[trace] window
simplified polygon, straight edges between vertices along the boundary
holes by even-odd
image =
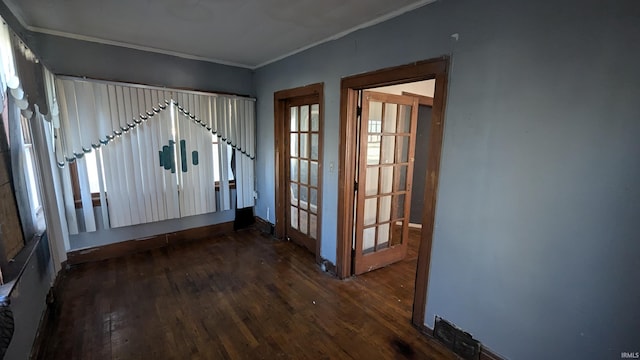
[[[87,174],[91,195],[92,203],[94,207],[100,206],[100,197],[99,193],[100,191],[99,178],[96,157],[96,152],[93,151],[84,155],[87,166]],[[69,164],[72,184],[72,188],[75,206],[78,209],[82,208],[82,204],[78,174],[77,165],[76,162]],[[105,184],[104,179],[102,184]]]
[[[214,179],[215,183],[218,184],[220,180],[219,153],[220,151],[219,148],[221,146],[226,145],[220,141],[220,137],[214,135],[212,143],[213,159],[214,165],[213,163]],[[233,173],[231,167],[231,156],[233,149],[230,144],[226,144],[228,157],[228,164],[227,168],[228,180],[233,181],[234,180]]]
[[[93,151],[84,155],[87,167],[87,173],[93,206],[100,206],[99,191],[100,193],[99,175],[96,158],[96,152]],[[231,164],[231,155],[234,150],[231,145],[221,142],[218,136],[213,135],[212,138],[213,163],[214,179],[216,185],[218,185],[220,178],[219,155],[220,151],[219,147],[226,145],[227,149],[228,159],[227,171],[228,179],[232,188],[235,184]],[[76,162],[69,164],[70,168],[75,206],[77,209],[82,208],[82,203],[81,199],[79,182]],[[105,188],[105,194],[109,190]],[[107,182],[103,180],[103,185]],[[34,181],[33,186],[36,186]]]
[[[99,178],[99,174],[97,166],[96,157],[96,151],[91,152],[86,154],[85,157],[87,165],[88,178],[89,182],[89,187],[92,194],[96,194],[100,192]],[[104,185],[104,180],[103,183]]]
[[[32,209],[35,213],[39,213],[42,209],[37,184],[37,175],[35,165],[35,159],[33,151],[32,144],[25,144],[24,146],[25,158],[26,162],[25,171],[29,188],[30,200]]]
[[[368,130],[369,134],[368,137],[368,142],[371,143],[380,143],[381,139],[381,135],[375,135],[381,133],[381,129],[382,121],[380,120],[376,120],[370,119],[368,123]]]
[[[255,125],[255,100],[240,97],[153,87],[141,85],[62,77],[57,77],[55,89],[61,94],[60,128],[55,143],[57,163],[66,168],[62,172],[69,233],[91,232],[101,228],[114,228],[229,210],[236,206],[248,207],[254,204],[253,189],[254,185],[253,164],[255,157],[254,131]],[[95,213],[86,207],[96,207],[96,200],[100,205]],[[83,207],[82,212],[67,210],[74,207]],[[104,143],[96,152],[87,150]],[[234,204],[231,188],[236,187]],[[102,94],[96,97],[86,96],[87,93]],[[231,172],[232,158],[237,165]]]
[[[35,230],[44,230],[45,227],[44,222],[40,191],[39,186],[40,181],[35,151],[33,147],[33,143],[29,121],[28,119],[21,115],[20,117],[23,142],[22,151],[24,177],[26,184],[31,213],[34,224]]]

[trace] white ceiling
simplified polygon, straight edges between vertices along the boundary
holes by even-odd
[[[336,38],[363,27],[372,25],[429,3],[436,0],[217,0],[3,0],[28,30],[104,43],[253,68],[269,63],[322,42]]]

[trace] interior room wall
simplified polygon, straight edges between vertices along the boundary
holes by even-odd
[[[10,297],[10,308],[13,314],[14,326],[14,333],[5,354],[4,359],[29,359],[42,315],[46,307],[46,296],[52,282],[55,277],[53,264],[51,260],[48,237],[44,236],[35,248],[25,266],[24,271],[16,285]]]
[[[629,0],[612,2],[567,0],[561,2],[443,0],[331,42],[325,43],[257,70],[255,80],[258,103],[258,190],[261,195],[255,210],[258,216],[274,222],[274,175],[273,92],[323,81],[325,86],[322,248],[321,257],[336,260],[336,221],[338,193],[340,79],[346,76],[446,55],[451,56],[441,167],[425,323],[431,327],[436,313],[470,332],[486,346],[507,357],[522,359],[557,358],[618,358],[623,351],[639,351],[640,311],[639,265],[640,211],[640,125],[637,98],[640,94],[640,26],[640,2]]]
[[[168,87],[254,96],[253,71],[249,69],[183,58],[133,49],[84,41],[28,31],[22,26],[8,9],[4,3],[0,3],[0,13],[12,29],[16,31],[43,63],[55,74],[59,74]],[[233,210],[191,217],[186,220],[170,220],[159,223],[128,227],[70,236],[68,251],[80,248],[103,245],[160,234],[164,232],[173,232],[196,226],[202,226],[232,221],[234,217]]]
[[[33,50],[53,73],[151,85],[253,96],[252,70],[243,68],[190,59],[127,48],[90,42],[39,33],[31,33]]]

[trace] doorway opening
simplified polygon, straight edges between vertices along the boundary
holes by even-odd
[[[275,237],[288,239],[306,248],[316,256],[316,263],[320,263],[320,246],[322,179],[323,107],[323,84],[319,83],[302,87],[279,91],[274,94],[276,161],[276,214]]]
[[[417,257],[412,310],[412,324],[423,328],[434,216],[443,128],[443,118],[447,80],[448,58],[444,57],[344,78],[341,85],[340,158],[340,196],[343,200],[338,206],[338,241],[337,272],[340,278],[357,275],[403,261],[412,248]],[[431,105],[431,117],[427,135],[426,153],[415,153],[419,109],[421,102],[424,106]],[[415,158],[420,159],[424,180],[422,199],[412,201]],[[427,80],[435,81],[432,97],[412,91],[406,84],[404,89],[395,85],[423,82]],[[400,93],[392,93],[400,88]],[[412,222],[411,212],[415,214]],[[416,211],[421,215],[416,218]]]

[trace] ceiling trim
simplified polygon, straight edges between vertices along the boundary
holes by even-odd
[[[439,0],[422,0],[381,16],[311,44],[307,45],[254,66],[250,65],[194,55],[186,53],[139,45],[89,36],[32,26],[27,24],[24,20],[23,15],[19,10],[7,5],[20,24],[26,29],[33,32],[90,42],[133,49],[178,57],[186,59],[202,61],[254,70],[273,63],[293,55],[297,54],[321,44],[339,39],[359,30],[378,24]]]
[[[32,26],[26,23],[23,15],[20,9],[5,3],[5,4],[23,28],[29,31],[50,35],[68,38],[77,40],[122,47],[137,50],[162,54],[167,55],[174,56],[186,59],[202,61],[244,68],[254,70],[254,66],[226,61],[218,59],[209,58],[185,53],[173,51],[152,47],[133,44],[125,42],[109,40],[95,37],[60,31],[44,28]]]
[[[225,65],[250,69],[254,70],[254,67],[249,65],[231,62],[223,60],[210,58],[174,51],[152,47],[133,44],[125,42],[117,41],[71,33],[26,25],[25,28],[30,31],[44,34],[51,35],[84,41],[109,45],[156,53],[194,60],[205,61]]]
[[[381,23],[431,3],[438,1],[439,0],[421,0],[421,1],[408,5],[392,12],[386,14],[374,19],[353,27],[324,39],[305,46],[257,65],[253,68],[256,69],[265,66],[304,51],[321,44],[339,39],[352,33],[365,28]]]

